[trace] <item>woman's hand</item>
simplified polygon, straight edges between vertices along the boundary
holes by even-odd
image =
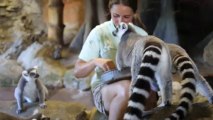
[[[84,61],[80,59],[77,60],[75,66],[74,73],[75,77],[80,78],[88,76],[94,69],[95,67],[99,67],[104,71],[108,71],[116,68],[115,64],[114,63],[111,59],[97,58],[95,59],[94,59],[88,62]]]
[[[108,71],[116,68],[115,64],[114,63],[111,59],[97,58],[95,59],[94,60],[94,64],[98,67],[99,67],[104,71]]]

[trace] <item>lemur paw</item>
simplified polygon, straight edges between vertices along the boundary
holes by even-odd
[[[168,101],[164,103],[163,101],[160,105],[157,106],[160,107],[164,107],[171,106],[171,103]]]
[[[167,101],[165,105],[166,106],[171,106],[171,102],[169,101]]]
[[[44,109],[45,108],[48,106],[44,103],[41,103],[40,106],[40,108]]]
[[[157,106],[159,107],[164,107],[165,105],[166,104],[162,103]]]
[[[49,117],[42,115],[43,116],[39,119],[44,120],[50,120],[50,117]]]
[[[22,113],[23,111],[23,109],[17,109],[16,112],[18,114]]]

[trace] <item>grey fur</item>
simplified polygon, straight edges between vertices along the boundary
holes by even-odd
[[[120,36],[121,40],[119,44],[118,51],[116,57],[116,64],[118,69],[121,69],[125,67],[131,67],[131,74],[132,76],[131,87],[130,87],[134,93],[134,86],[137,81],[138,74],[140,69],[141,69],[142,60],[144,56],[143,50],[144,52],[145,47],[145,45],[150,43],[150,45],[156,44],[160,44],[161,48],[161,54],[159,58],[159,63],[152,69],[156,69],[154,71],[154,76],[155,74],[154,80],[151,80],[150,84],[151,86],[155,86],[157,84],[160,90],[162,97],[162,102],[159,106],[164,106],[170,104],[172,95],[172,76],[171,72],[172,68],[172,62],[170,56],[169,50],[163,41],[156,37],[152,36],[143,36],[136,34],[135,33],[131,31],[131,27],[130,25],[128,31],[123,34],[123,35],[118,32],[118,36]],[[135,115],[128,114],[128,112],[127,111],[123,119],[142,119],[138,117],[135,117]],[[142,112],[144,111],[144,108],[137,108]],[[131,106],[131,98],[128,104],[128,107]],[[121,31],[123,31],[123,28],[121,28]]]
[[[135,83],[136,79],[139,72],[141,62],[143,55],[141,54],[143,49],[144,49],[144,44],[147,42],[152,42],[153,39],[156,42],[161,42],[163,46],[167,49],[169,48],[168,52],[173,60],[177,55],[180,55],[188,58],[192,65],[193,69],[192,73],[195,75],[195,81],[194,85],[196,85],[196,89],[200,94],[205,96],[209,101],[209,103],[213,103],[213,90],[203,76],[200,74],[196,65],[190,57],[186,52],[186,51],[177,45],[173,44],[166,44],[157,38],[152,36],[146,36],[146,37],[138,35],[133,32],[131,32],[131,25],[130,28],[130,32],[128,32],[122,35],[117,35],[121,37],[121,40],[119,45],[117,54],[116,58],[116,62],[118,69],[122,69],[124,67],[131,67],[132,80],[131,87],[132,88]],[[164,70],[164,74],[169,74],[168,76],[164,76],[161,80],[169,78],[171,80],[165,80],[168,82],[161,82],[157,80],[159,87],[166,86],[166,87],[171,86],[172,80],[173,79],[169,76],[172,71],[169,66],[172,64],[168,63],[162,63],[165,68],[165,66],[169,68],[166,73]],[[165,96],[167,100],[171,100],[171,89],[169,90],[168,88],[165,92],[163,89],[160,89],[161,93],[161,95]],[[180,69],[177,65],[173,63],[173,67],[180,73]],[[165,101],[161,103],[161,104],[165,105]],[[194,96],[194,94],[192,91],[192,96]],[[118,34],[120,34],[119,32],[118,30]],[[160,72],[162,72],[161,69]]]
[[[204,77],[201,75],[195,63],[194,62],[187,53],[184,49],[177,45],[173,44],[168,44],[169,49],[171,54],[172,59],[173,58],[178,55],[181,55],[186,57],[189,58],[189,59],[193,66],[194,71],[195,75],[194,73],[196,80],[196,86],[197,92],[201,93],[200,94],[204,96],[208,99],[209,103],[213,104],[213,91],[211,87]],[[179,69],[175,66],[174,65],[175,69]]]
[[[23,106],[23,104],[24,100],[28,102],[36,102],[37,98],[39,100],[39,104],[41,108],[45,108],[46,106],[45,101],[48,94],[48,91],[44,84],[36,77],[39,76],[37,72],[37,68],[32,68],[30,69],[22,72],[22,75],[16,88],[15,89],[14,95],[16,99],[17,103],[17,107],[18,107],[16,111],[17,115],[18,114],[24,111]],[[33,75],[29,75],[32,73],[33,71]]]

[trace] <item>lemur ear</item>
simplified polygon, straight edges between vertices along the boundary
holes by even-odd
[[[37,69],[38,69],[38,66],[37,65],[32,68]]]
[[[28,73],[25,69],[22,73],[22,76],[28,76]]]
[[[134,29],[134,24],[130,22],[129,24],[128,22],[128,29],[130,29],[130,30],[135,32]]]

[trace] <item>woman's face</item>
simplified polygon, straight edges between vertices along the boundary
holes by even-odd
[[[110,10],[112,20],[115,26],[119,25],[120,22],[124,22],[127,23],[132,22],[133,16],[134,15],[133,11],[130,7],[120,4],[115,4],[115,6],[114,4]]]

